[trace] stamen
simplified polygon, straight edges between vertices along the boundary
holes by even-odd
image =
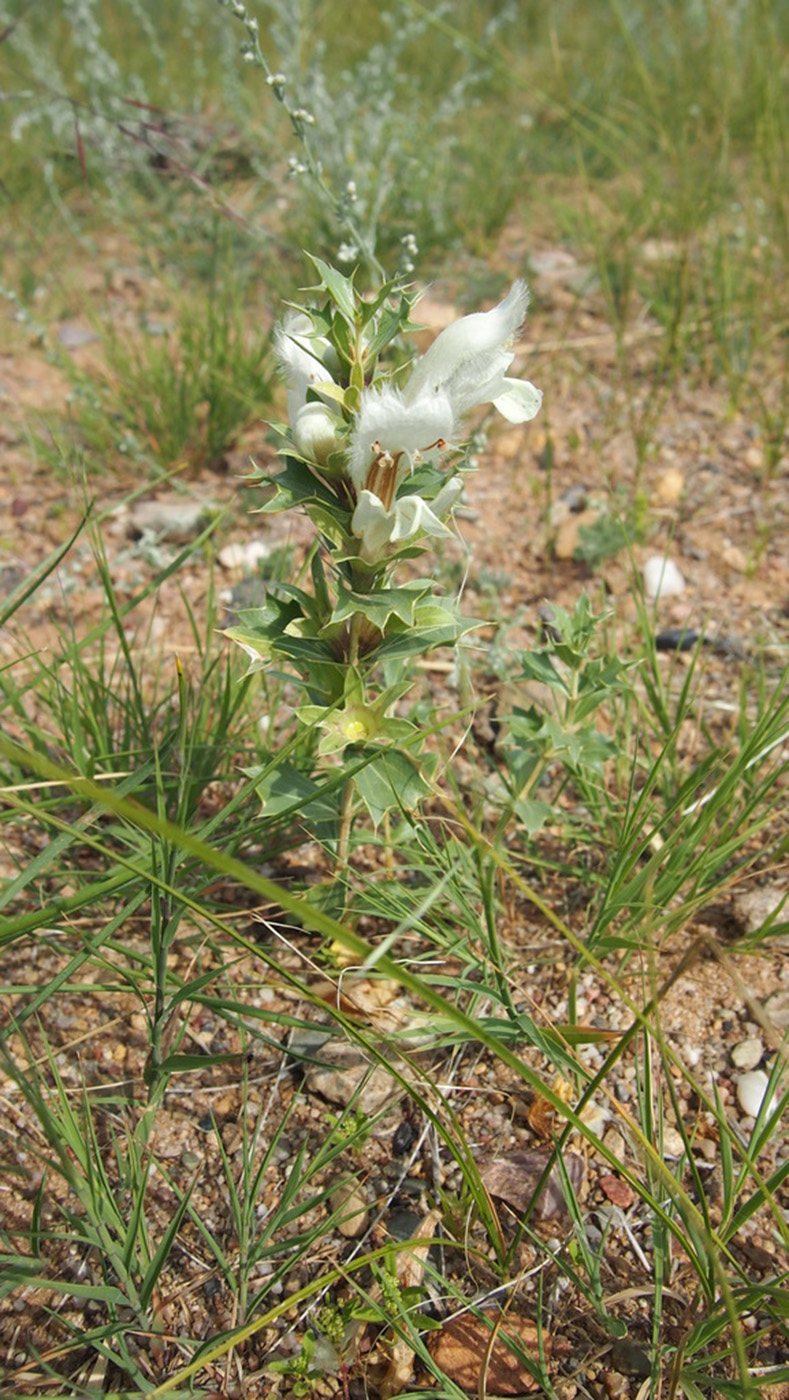
[[[380,444],[376,442],[373,446],[377,453],[365,479],[365,487],[380,499],[387,512],[391,510],[398,484],[400,460],[403,454],[399,452],[393,455],[387,451],[381,449]]]

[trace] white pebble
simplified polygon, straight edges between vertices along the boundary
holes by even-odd
[[[734,1065],[739,1069],[752,1072],[758,1065],[764,1052],[764,1047],[760,1038],[752,1036],[745,1039],[734,1046],[731,1052],[731,1058]]]
[[[663,1132],[663,1149],[665,1156],[672,1158],[680,1158],[683,1154],[685,1150],[684,1140],[678,1130],[670,1126],[665,1126]]]
[[[643,567],[642,574],[645,592],[648,598],[655,599],[660,597],[679,596],[685,590],[685,581],[677,566],[668,557],[658,556],[652,556]]]
[[[221,567],[229,571],[245,570],[250,572],[254,572],[258,564],[270,554],[270,548],[263,541],[253,540],[245,543],[231,543],[223,547],[218,553],[217,558]]]
[[[740,1107],[748,1117],[756,1118],[761,1110],[767,1092],[769,1081],[767,1074],[761,1070],[754,1070],[741,1076],[737,1083],[737,1097]],[[768,1108],[768,1113],[772,1112],[775,1106],[775,1099],[773,1095]]]

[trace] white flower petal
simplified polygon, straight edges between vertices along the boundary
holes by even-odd
[[[365,559],[374,562],[381,558],[383,551],[390,540],[395,524],[395,512],[387,512],[379,498],[364,488],[359,494],[358,501],[351,520],[351,528],[353,535],[361,541],[361,554]]]
[[[457,366],[442,388],[448,393],[457,416],[462,416],[477,405],[494,401],[504,390],[505,372],[515,356],[511,349],[469,356]]]
[[[299,410],[305,403],[308,389],[322,383],[333,383],[333,371],[336,367],[336,355],[333,348],[325,338],[312,336],[312,322],[306,314],[293,312],[288,315],[281,326],[276,327],[274,339],[275,353],[287,385],[289,418],[292,426]]]
[[[392,543],[409,539],[419,534],[428,534],[435,537],[451,535],[451,531],[441,522],[427,503],[417,495],[410,495],[396,502],[394,507],[395,525],[389,537]]]
[[[388,385],[363,391],[351,441],[349,473],[358,491],[363,489],[375,457],[382,451],[395,458],[404,453],[400,474],[401,481],[409,468],[416,453],[428,456],[438,441],[451,441],[454,425],[450,398],[443,392],[427,395],[420,399],[406,403],[400,391]]]
[[[436,496],[430,503],[431,511],[441,519],[450,513],[462,492],[464,483],[462,478],[458,475],[446,481]]]
[[[375,494],[365,489],[361,490],[351,523],[352,533],[361,541],[360,554],[371,563],[380,561],[388,545],[404,542],[419,535],[448,536],[453,534],[438,517],[450,508],[463,486],[459,478],[447,483],[434,502],[429,504],[419,495],[408,495],[395,502],[391,510],[387,511],[382,502]]]
[[[491,400],[494,406],[509,422],[517,424],[529,421],[536,416],[542,403],[543,392],[527,381],[505,378],[503,382],[504,392],[498,394]]]
[[[485,378],[508,367],[512,357],[502,367],[500,358],[504,349],[512,340],[524,320],[529,300],[528,290],[522,281],[516,281],[506,298],[496,307],[485,313],[477,313],[461,318],[441,332],[414,369],[406,391],[407,398],[411,401],[426,389],[436,392],[450,380],[468,360],[487,361],[490,368]],[[476,403],[490,401],[480,397]]]

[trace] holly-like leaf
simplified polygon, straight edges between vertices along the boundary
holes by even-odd
[[[537,799],[521,799],[514,804],[514,811],[524,826],[529,836],[533,836],[539,831],[553,815],[553,809],[550,804]]]
[[[275,495],[253,513],[275,513],[299,506],[306,507],[313,504],[319,507],[347,529],[350,515],[328,488],[318,480],[304,462],[289,454],[282,470],[274,476],[261,479],[261,484],[271,484],[275,489]]]
[[[549,656],[544,651],[538,651],[531,653],[523,653],[522,662],[521,679],[534,680],[547,685],[565,695],[569,694],[568,687]]]
[[[307,775],[285,761],[253,782],[261,803],[264,816],[270,819],[279,818],[298,817],[319,840],[332,839],[336,832],[339,804],[337,789],[328,792]]]
[[[413,810],[431,794],[432,788],[424,776],[421,768],[411,756],[399,749],[387,748],[357,773],[355,779],[357,789],[365,804],[375,827],[379,826],[387,812],[394,810],[407,811]]]
[[[430,583],[412,583],[400,588],[384,588],[367,593],[357,593],[342,587],[340,598],[334,610],[332,620],[336,622],[348,619],[358,612],[384,633],[391,617],[396,617],[407,627],[413,626],[416,605],[430,589]]]
[[[303,616],[297,600],[284,599],[270,593],[261,607],[242,611],[240,615],[240,624],[225,630],[224,635],[242,647],[251,660],[250,672],[258,670],[270,661],[276,649],[276,645],[288,624],[293,620]]]
[[[408,330],[411,323],[409,319],[410,307],[404,298],[397,307],[383,306],[374,332],[365,348],[368,362],[374,361],[383,349],[399,335]]]
[[[415,611],[413,627],[385,638],[377,654],[381,660],[401,659],[413,655],[417,655],[441,645],[452,645],[465,633],[485,624],[479,620],[458,616],[452,607],[429,603],[418,605]]]

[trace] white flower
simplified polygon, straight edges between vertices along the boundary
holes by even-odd
[[[305,403],[308,390],[324,384],[334,384],[332,369],[336,369],[336,353],[326,338],[314,336],[312,322],[306,314],[292,311],[275,331],[275,352],[287,384],[289,421],[293,427],[299,411]]]
[[[422,404],[431,395],[448,397],[454,414],[459,417],[475,406],[490,402],[512,423],[526,422],[535,416],[542,402],[542,393],[528,382],[507,378],[505,374],[515,356],[511,344],[524,319],[530,297],[524,282],[516,281],[505,299],[491,311],[463,317],[442,331],[422,358],[417,363],[402,396],[406,405]]]
[[[363,391],[351,439],[348,470],[357,492],[367,489],[377,495],[389,507],[406,475],[420,462],[435,457],[452,438],[454,422],[449,396],[440,391],[406,402],[402,392],[388,385]]]
[[[447,483],[433,502],[429,504],[418,495],[408,495],[396,501],[388,508],[371,490],[362,489],[351,522],[351,531],[361,542],[361,556],[370,562],[379,562],[387,545],[400,543],[423,534],[434,536],[450,536],[451,532],[438,516],[449,511],[463,485],[457,478]]]

